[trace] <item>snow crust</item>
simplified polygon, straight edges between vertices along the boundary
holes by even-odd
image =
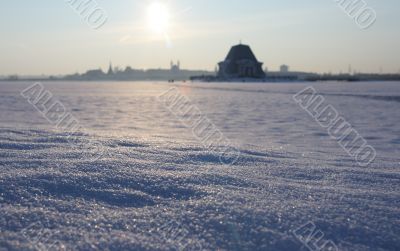
[[[325,238],[334,242],[339,250],[400,250],[400,83],[380,83],[312,84],[342,114],[377,151],[377,159],[368,168],[361,167],[311,118],[292,100],[292,96],[308,84],[201,84],[178,84],[179,90],[191,100],[233,143],[241,152],[239,160],[230,166],[221,164],[219,158],[221,151],[210,151],[194,138],[189,128],[185,128],[167,109],[157,102],[157,96],[173,86],[164,83],[44,83],[79,120],[86,130],[76,136],[77,141],[86,142],[93,140],[101,143],[105,154],[93,162],[94,149],[76,147],[68,141],[69,134],[50,125],[19,93],[31,83],[0,83],[0,250],[308,250],[293,234],[294,230],[311,221],[324,233]]]

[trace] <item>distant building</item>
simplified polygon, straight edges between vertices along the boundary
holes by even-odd
[[[259,62],[256,58],[251,49],[248,45],[239,44],[231,48],[225,60],[219,63],[218,77],[223,79],[246,78],[264,78],[265,74],[262,68],[263,63]]]
[[[112,66],[112,64],[110,61],[109,68],[107,74],[108,75],[113,75],[114,73]]]
[[[113,68],[111,61],[109,66],[108,71],[104,72],[100,69],[90,70],[83,74],[79,74],[67,75],[62,79],[71,80],[94,81],[102,80],[125,81],[138,81],[153,80],[166,81],[170,80],[183,81],[189,80],[193,76],[202,76],[211,75],[214,73],[209,71],[197,70],[191,70],[181,69],[179,60],[176,65],[171,61],[171,68],[165,69],[150,69],[146,70],[140,69],[135,69],[129,66],[128,65],[125,69],[121,69],[117,67]]]
[[[289,66],[287,65],[284,65],[280,66],[280,72],[283,73],[288,73],[289,71]]]
[[[177,64],[174,64],[174,63],[172,60],[170,64],[170,69],[172,73],[178,73],[180,70],[180,61],[177,62]]]
[[[18,75],[11,75],[6,79],[11,81],[15,81],[19,80],[19,79]]]
[[[102,70],[100,69],[96,69],[98,70],[89,70],[81,76],[85,80],[89,80],[102,79],[104,78],[104,74]]]

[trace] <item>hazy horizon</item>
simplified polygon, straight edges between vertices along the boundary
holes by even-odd
[[[399,49],[400,37],[397,26],[400,20],[398,13],[400,2],[392,0],[385,1],[369,0],[365,2],[378,13],[376,22],[367,29],[360,29],[352,19],[347,16],[335,0],[317,1],[313,0],[297,1],[284,0],[278,2],[256,0],[249,2],[238,1],[219,1],[169,0],[149,1],[123,0],[116,2],[97,0],[97,4],[107,13],[107,20],[100,28],[92,29],[69,5],[68,1],[54,1],[46,0],[39,2],[16,0],[2,4],[0,22],[3,38],[0,42],[1,63],[0,75],[61,75],[101,68],[106,71],[111,60],[114,66],[124,67],[129,66],[137,69],[168,68],[171,60],[180,60],[182,68],[213,71],[217,63],[224,59],[231,46],[240,42],[250,45],[259,60],[271,71],[276,71],[282,63],[289,65],[292,70],[323,73],[328,72],[336,73],[348,71],[349,65],[357,72],[377,72],[398,73],[400,69]],[[155,14],[164,14],[168,16],[149,21],[149,9],[157,1],[165,7],[164,13],[156,9]],[[154,25],[159,27],[149,27],[149,23]]]
[[[39,1],[9,0],[3,3],[0,12],[0,144],[0,250],[53,250],[166,251],[175,250],[330,251],[400,251],[400,31],[400,0],[380,0],[229,0],[43,0]]]

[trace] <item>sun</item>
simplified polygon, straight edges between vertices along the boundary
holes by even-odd
[[[148,21],[148,25],[151,30],[152,31],[159,34],[166,34],[168,30],[170,18],[169,10],[165,4],[157,2],[151,4],[148,8],[147,15]]]

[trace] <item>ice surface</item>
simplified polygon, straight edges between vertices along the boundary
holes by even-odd
[[[79,142],[99,141],[105,153],[101,158],[93,160],[96,153],[93,149],[79,147],[69,142],[69,134],[51,125],[18,93],[32,83],[0,83],[0,250],[172,250],[309,250],[292,233],[307,222],[313,222],[324,235],[324,239],[333,241],[340,250],[400,250],[400,83],[380,83],[312,84],[342,114],[377,151],[377,160],[365,169],[361,167],[303,110],[293,101],[292,96],[308,84],[208,84],[196,83],[177,86],[223,133],[241,153],[239,160],[231,166],[223,165],[218,161],[224,145],[213,151],[205,148],[179,120],[157,101],[157,97],[173,85],[163,83],[44,83],[83,125],[84,130],[74,138]]]

